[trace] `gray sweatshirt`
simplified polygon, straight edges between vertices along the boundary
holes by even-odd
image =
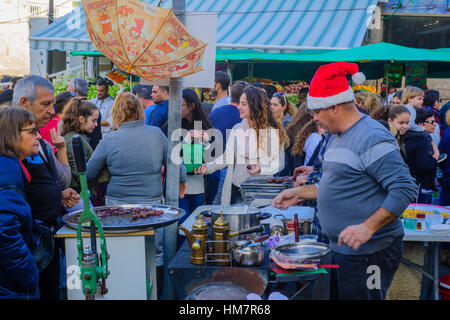
[[[106,165],[110,173],[111,177],[107,190],[107,196],[114,200],[124,200],[128,202],[141,203],[150,203],[162,200],[163,190],[161,175],[162,165],[167,166],[167,153],[168,143],[166,137],[159,128],[145,125],[143,120],[123,123],[118,130],[105,135],[93,153],[87,165],[87,179],[95,179]],[[186,171],[184,165],[180,165],[180,182],[186,182]]]
[[[407,166],[402,159],[395,139],[381,124],[364,114],[361,119],[343,133],[330,136],[323,159],[323,174],[318,187],[318,218],[323,230],[330,240],[330,248],[334,251],[342,254],[357,255],[369,254],[382,250],[391,244],[394,238],[404,234],[401,221],[397,219],[376,232],[368,242],[364,244],[356,251],[345,245],[338,246],[338,236],[348,226],[362,223],[381,207],[399,217],[409,204],[415,200],[418,191],[416,186]]]

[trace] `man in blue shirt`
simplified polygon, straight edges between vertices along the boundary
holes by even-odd
[[[136,93],[137,97],[141,100],[142,103],[144,108],[145,118],[145,124],[148,125],[150,124],[151,116],[152,112],[157,107],[152,98],[152,86],[147,85],[143,85],[141,86],[140,86]]]
[[[211,124],[222,133],[223,143],[223,148],[225,148],[226,142],[226,133],[227,129],[232,129],[232,127],[241,121],[239,110],[236,108],[239,104],[239,99],[248,83],[244,81],[238,81],[231,86],[231,100],[230,104],[225,105],[219,108],[213,110],[210,115]]]
[[[152,94],[151,96],[156,105],[155,109],[151,113],[150,121],[149,125],[154,126],[161,128],[163,124],[165,124],[168,120],[168,116],[169,94],[169,86],[162,86],[154,85],[152,89]]]
[[[215,74],[215,85],[213,89],[212,90],[213,94],[215,95],[216,101],[212,109],[213,110],[215,110],[221,107],[229,104],[231,100],[230,96],[228,96],[228,88],[230,84],[231,80],[229,75],[226,72],[222,71],[217,71]]]

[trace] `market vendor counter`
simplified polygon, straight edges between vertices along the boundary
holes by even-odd
[[[106,285],[108,292],[103,299],[120,300],[145,300],[149,299],[156,300],[157,295],[156,284],[156,268],[155,229],[148,229],[143,231],[128,233],[105,233],[107,249],[110,256],[108,262],[110,274],[106,281]],[[67,277],[67,296],[68,300],[84,300],[85,298],[81,290],[81,281],[79,278],[79,273],[76,231],[64,225],[57,233],[55,237],[64,239]],[[89,238],[89,233],[82,233],[82,237],[87,239]],[[100,242],[97,236],[97,247],[100,248]],[[87,243],[84,238],[82,242]]]
[[[244,267],[233,261],[229,265],[222,266],[209,262],[199,265],[190,264],[190,249],[186,240],[179,249],[169,266],[170,278],[176,293],[177,299],[200,299],[202,289],[209,292],[208,300],[234,300],[245,299],[245,293],[254,293],[260,296],[268,294],[270,290],[278,284],[289,282],[299,284],[300,290],[288,298],[295,298],[309,285],[313,283],[317,284],[328,276],[328,272],[322,268],[317,271],[277,272],[273,272],[275,264],[269,259],[269,250],[266,250],[264,260],[261,266]],[[197,208],[182,224],[186,229],[191,230],[198,214],[219,207],[211,205],[205,205]],[[313,299],[328,299],[329,294],[327,285],[321,285],[321,294],[314,295]],[[314,214],[314,210],[308,207],[298,208],[294,210],[302,214]],[[271,218],[261,220],[261,224],[269,226]],[[241,288],[242,293],[237,288],[229,287],[231,283]],[[179,230],[181,235],[185,234]]]

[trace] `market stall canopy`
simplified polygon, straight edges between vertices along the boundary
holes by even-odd
[[[307,50],[295,53],[277,54],[264,53],[247,50],[228,50],[217,54],[216,61],[227,61],[232,64],[233,79],[241,79],[247,77],[249,73],[249,64],[252,64],[252,73],[255,78],[269,78],[275,80],[311,80],[316,70],[322,64],[341,61],[358,63],[360,70],[365,74],[367,79],[379,79],[383,77],[385,63],[396,62],[428,62],[428,78],[450,78],[450,49],[444,48],[435,50],[410,48],[383,42],[344,50],[329,50],[325,51]]]
[[[437,61],[450,62],[450,55],[443,50],[442,49],[438,50],[411,48],[384,42],[379,42],[381,43],[371,44],[351,49],[322,53],[310,57],[312,59],[319,59],[314,61],[335,62],[343,61],[348,62],[377,62],[381,61],[392,62],[407,62],[412,61],[419,62],[435,62]],[[289,56],[295,60],[295,54]],[[305,60],[308,57],[304,57]]]
[[[217,47],[223,49],[246,48],[277,52],[296,51],[310,49],[340,49],[351,48],[360,46],[369,25],[378,0],[331,0],[327,1],[309,0],[302,1],[292,0],[233,0],[221,1],[199,0],[186,0],[186,13],[193,12],[216,12],[218,16],[217,39]],[[30,37],[30,48],[37,49],[68,51],[96,51],[86,31],[86,20],[82,4],[71,12]],[[161,7],[172,8],[172,0],[162,2]],[[158,5],[159,0],[142,0],[153,5]]]
[[[168,78],[183,77],[203,70],[201,64],[205,49],[207,44],[192,35],[174,14],[172,9],[165,9],[136,0],[88,0],[83,3],[86,17],[87,30],[91,40],[100,52],[121,69],[150,81]]]

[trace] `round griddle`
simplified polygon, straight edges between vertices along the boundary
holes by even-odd
[[[102,217],[98,218],[105,232],[121,233],[126,232],[141,231],[145,229],[156,229],[173,223],[177,221],[185,215],[185,210],[178,208],[164,205],[154,204],[139,204],[133,205],[106,206],[96,207],[92,208],[93,212],[97,214],[97,211],[105,209],[117,209],[121,208],[125,209],[144,208],[164,211],[164,213],[158,216],[149,216],[145,218],[141,218],[136,220],[132,220],[132,213],[114,216],[114,215]],[[82,210],[80,210],[66,214],[62,218],[63,222],[70,228],[77,229],[77,227]],[[89,220],[82,224],[82,229],[89,232]]]

